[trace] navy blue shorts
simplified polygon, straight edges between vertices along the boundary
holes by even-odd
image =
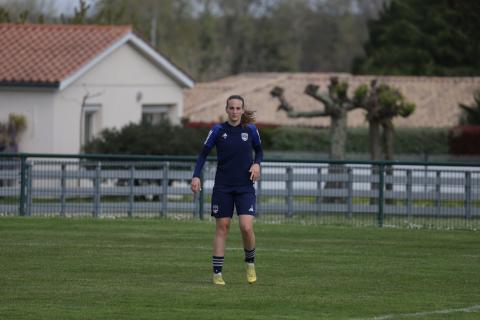
[[[217,218],[223,218],[227,217],[232,218],[235,207],[237,215],[249,215],[256,216],[256,197],[253,185],[249,185],[247,186],[214,186],[212,195],[211,210],[211,216]]]

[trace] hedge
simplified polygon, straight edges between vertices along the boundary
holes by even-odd
[[[329,148],[329,128],[324,128],[279,127],[274,129],[263,129],[261,133],[264,144],[264,149],[268,150],[285,151],[309,151],[328,152]],[[449,128],[396,128],[395,152],[399,154],[447,154],[449,150],[448,138],[449,134]],[[369,153],[369,147],[368,128],[348,128],[347,133],[346,153]]]
[[[166,122],[158,125],[151,125],[147,123],[139,124],[130,123],[119,130],[115,129],[106,129],[95,139],[84,147],[84,151],[88,153],[108,153],[166,155],[195,155],[199,153],[210,127],[185,127],[172,125]],[[265,127],[259,126],[263,148],[267,151],[302,151],[327,153],[329,149],[329,128],[291,127]],[[448,138],[449,134],[449,129],[417,128],[398,128],[396,131],[395,154],[447,154],[449,150]],[[346,153],[369,153],[368,128],[350,128],[347,132]]]

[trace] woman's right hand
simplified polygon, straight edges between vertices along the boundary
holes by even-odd
[[[201,183],[200,178],[196,177],[194,177],[191,182],[191,190],[195,193],[200,191],[201,189]]]

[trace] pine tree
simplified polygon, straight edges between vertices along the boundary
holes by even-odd
[[[418,75],[459,76],[480,75],[480,32],[480,2],[476,0],[464,0],[460,1],[446,0],[393,0],[384,9],[377,20],[369,21],[369,40],[365,46],[366,57],[356,59],[353,69],[353,73],[360,74]]]

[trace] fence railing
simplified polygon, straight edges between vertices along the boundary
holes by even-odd
[[[261,180],[256,183],[258,219],[271,223],[285,222],[427,227],[458,228],[478,229],[480,214],[480,165],[453,163],[345,161],[326,161],[308,162],[270,159],[263,163]],[[189,187],[195,161],[195,157],[161,157],[96,155],[0,154],[0,215],[46,216],[141,217],[169,217],[183,219],[201,219],[210,217],[210,201],[216,163],[212,160],[208,161],[203,171],[203,187],[201,193],[194,195]]]

